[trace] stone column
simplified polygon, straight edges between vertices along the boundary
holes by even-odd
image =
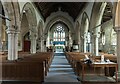
[[[15,46],[14,44],[15,52],[14,50],[15,55],[15,59],[18,59],[18,33],[20,32],[15,32],[14,41]]]
[[[84,35],[84,53],[86,53],[86,42],[87,38],[86,37],[86,32]]]
[[[46,37],[42,36],[41,39],[41,52],[44,52],[45,51],[45,47],[44,40],[45,42],[44,38]]]
[[[36,35],[32,35],[31,38],[31,48],[30,52],[32,53],[36,53],[36,42],[37,38],[36,40]]]
[[[0,51],[2,51],[2,46],[3,48],[2,41],[2,19],[0,17]],[[1,8],[0,10],[1,12]]]
[[[2,37],[1,26],[0,28],[0,51],[4,51],[2,49],[3,45],[2,44],[2,40],[1,35]]]
[[[89,52],[92,53],[92,49],[91,51],[92,47],[91,49],[91,42],[89,45]]]
[[[99,56],[98,44],[98,40],[99,38],[97,33],[94,37],[95,37],[94,42],[95,40],[94,44],[95,42],[94,47],[95,45],[94,50],[94,54],[97,56]]]
[[[36,37],[33,41],[34,46],[33,47],[33,53],[36,53],[36,48],[37,44],[36,41]]]
[[[70,52],[72,45],[72,43],[71,32],[69,32],[68,41],[68,51]]]
[[[39,37],[37,41],[37,44],[39,45],[35,46],[39,49],[36,51],[41,52],[41,38]]]
[[[14,60],[18,59],[18,32],[17,34],[15,30],[7,30],[8,38],[8,60]]]
[[[41,38],[41,52],[44,52],[44,48],[43,50],[44,43],[43,45],[44,42]]]
[[[115,32],[116,30],[117,38],[117,57],[118,69],[118,73],[117,71],[118,77],[119,82],[120,80],[120,27],[114,27]]]
[[[94,54],[94,35],[91,31],[91,53]]]

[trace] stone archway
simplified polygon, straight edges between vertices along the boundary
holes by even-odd
[[[98,45],[98,39],[100,36],[100,34],[101,30],[100,32],[101,26],[98,25],[101,25],[102,18],[105,8],[107,4],[106,2],[102,2],[98,3],[95,2],[92,10],[91,20],[90,27],[90,31],[92,35],[92,53],[96,55],[97,56],[99,56]]]
[[[44,29],[44,33],[45,33],[49,32],[46,30],[50,30],[48,29],[55,23],[59,21],[63,22],[64,23],[68,26],[70,31],[71,31],[73,34],[75,30],[74,27],[74,22],[72,18],[68,15],[68,13],[60,11],[58,11],[56,12],[51,14],[46,20]]]
[[[29,43],[31,43],[30,50],[31,53],[36,53],[36,47],[37,43],[36,45],[37,35],[37,23],[36,14],[34,9],[31,3],[27,2],[24,6],[22,10],[21,17],[22,19],[24,14],[25,14],[28,21],[28,25],[27,29],[30,34],[29,37],[31,42]]]
[[[52,48],[53,48],[55,52],[55,49],[59,51],[61,51],[65,50],[65,48],[69,47],[69,51],[70,50],[72,46],[71,42],[72,43],[70,39],[72,37],[69,37],[69,30],[68,26],[64,23],[60,21],[55,23],[51,26],[51,27],[48,32],[47,42],[47,44],[48,42],[47,47],[51,49]],[[60,50],[59,48],[60,46]]]
[[[20,21],[20,17],[19,6],[18,2],[13,3],[12,1],[8,3],[6,0],[2,0],[1,2],[3,6],[3,9],[6,9],[4,11],[5,13],[5,17],[8,18],[4,21],[6,21],[7,31],[6,29],[8,36],[8,60],[14,60],[18,58],[18,35],[19,31],[20,27],[19,29],[20,25],[19,27]]]
[[[112,31],[112,27],[113,26],[112,22],[113,24],[112,18],[113,16],[112,15],[113,10],[112,7],[112,2],[104,2],[96,3],[95,1],[92,11],[91,20],[90,27],[90,31],[92,35],[92,53],[96,55],[97,56],[99,56],[99,50],[102,51],[104,51],[108,53],[110,51],[111,45],[111,33],[113,32],[109,33],[106,33]],[[102,43],[103,38],[102,40],[103,32],[104,34],[105,35],[107,39],[105,41],[106,45],[105,47]],[[108,14],[112,16],[109,20],[106,20],[105,16],[106,17],[108,18],[107,14],[105,13],[110,13]],[[108,25],[109,23],[111,26],[108,27]],[[106,8],[110,7],[109,8],[109,9]],[[103,49],[105,50],[100,50]],[[107,25],[105,25],[106,23]],[[104,27],[106,28],[103,28]],[[99,48],[100,47],[102,48]],[[104,47],[106,48],[103,48]]]
[[[30,48],[30,44],[29,33],[28,35],[29,31],[29,27],[28,29],[29,25],[29,23],[27,17],[27,16],[24,12],[22,17],[21,24],[21,31],[19,35],[19,39],[20,43],[21,47],[20,45],[22,51],[26,52],[30,52],[30,49],[27,48]]]
[[[44,45],[42,40],[43,38],[43,24],[42,20],[40,20],[37,27],[38,32],[37,35],[38,33],[37,44],[37,52],[43,52],[44,48],[43,50],[43,45]]]
[[[84,12],[82,16],[82,20],[81,25],[80,32],[81,46],[81,51],[85,53],[87,52],[87,35],[89,27],[89,20],[88,15]],[[83,46],[83,44],[84,44],[84,45]]]
[[[68,34],[69,39],[73,40],[72,41],[76,38],[73,36],[75,36],[74,32],[75,34],[74,30],[75,32],[74,26],[74,22],[72,18],[68,15],[68,13],[60,11],[58,11],[53,13],[46,19],[44,30],[44,34],[46,35],[44,40],[48,39],[47,38],[46,36],[47,36],[48,31],[52,26],[54,24],[58,22],[61,22],[67,25],[69,29],[69,36]],[[69,44],[69,48],[71,44],[70,45],[70,41],[68,44]]]

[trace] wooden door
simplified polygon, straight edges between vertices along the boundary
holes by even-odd
[[[28,40],[24,41],[24,52],[30,52],[30,41],[26,41]]]

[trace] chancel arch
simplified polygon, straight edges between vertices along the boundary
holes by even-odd
[[[74,23],[72,17],[71,19],[71,15],[70,17],[66,12],[59,11],[52,13],[46,20],[44,30],[45,34],[47,31],[47,29],[48,31],[51,26],[52,25],[57,22],[60,21],[61,21],[67,25],[70,29],[71,32],[73,33],[74,33]],[[71,31],[71,30],[72,30],[73,31]]]
[[[68,40],[69,33],[69,29],[65,23],[61,22],[55,22],[57,23],[53,24],[53,27],[52,25],[48,33],[48,41],[47,39],[48,43],[47,47],[50,48],[54,48],[54,52],[56,50],[61,50],[61,51],[65,50],[65,47],[69,46],[69,38]]]
[[[46,37],[48,34],[49,29],[54,25],[52,24],[54,24],[58,22],[62,22],[62,23],[66,24],[69,29],[69,35],[67,37],[68,40],[70,40],[67,44],[69,48],[69,51],[72,45],[73,40],[75,39],[74,34],[74,30],[75,32],[74,26],[73,19],[66,13],[59,10],[59,11],[53,13],[45,20],[47,20],[45,24],[44,30],[44,34],[46,34]],[[47,37],[46,38],[45,36],[45,41],[47,38]]]

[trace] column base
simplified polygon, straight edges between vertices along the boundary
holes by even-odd
[[[31,54],[35,54],[37,52],[31,52]]]

